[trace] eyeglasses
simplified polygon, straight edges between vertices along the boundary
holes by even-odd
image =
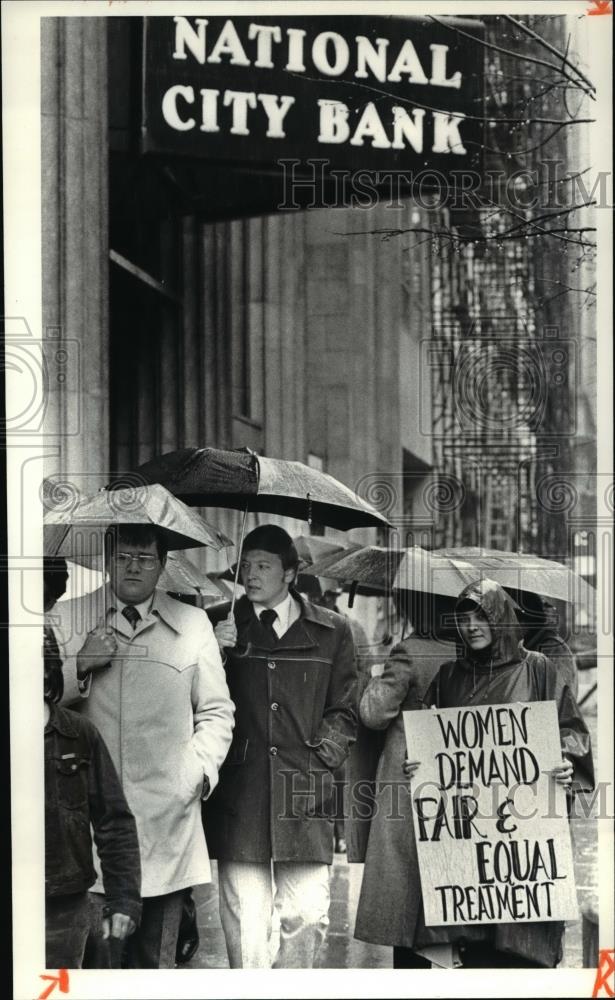
[[[159,557],[149,554],[139,554],[119,552],[115,554],[116,561],[121,567],[126,568],[134,561],[137,562],[138,566],[146,570],[152,570],[156,568],[159,562]]]

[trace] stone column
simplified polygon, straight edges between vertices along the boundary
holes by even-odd
[[[57,457],[48,458],[45,473],[73,479],[82,488],[97,488],[109,469],[109,397],[108,162],[107,31],[106,18],[49,18],[41,20],[41,134],[43,330],[49,373],[49,389],[45,433],[58,447]]]

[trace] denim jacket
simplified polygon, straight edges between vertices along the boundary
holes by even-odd
[[[96,727],[85,718],[70,710],[50,704],[50,717],[44,732],[45,766],[45,875],[46,896],[59,896],[86,891],[96,880],[92,852],[91,823],[102,870],[107,911],[126,914],[138,923],[141,910],[140,888],[141,872],[136,823],[128,806],[106,746]]]

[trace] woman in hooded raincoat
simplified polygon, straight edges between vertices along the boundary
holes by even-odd
[[[355,932],[358,939],[394,947],[394,967],[428,967],[438,953],[449,955],[441,963],[450,964],[453,944],[464,966],[508,967],[521,966],[555,967],[561,959],[564,923],[554,922],[425,927],[418,864],[411,814],[410,796],[399,793],[392,809],[379,809],[371,823]],[[593,788],[593,768],[589,734],[573,695],[553,664],[540,653],[526,651],[520,643],[521,636],[511,597],[496,583],[486,580],[466,587],[455,606],[459,637],[456,660],[443,663],[422,699],[424,707],[452,708],[464,706],[552,700],[556,701],[564,761],[555,778],[572,791]],[[420,674],[409,658],[390,657],[381,676],[370,679],[360,702],[360,719],[372,729],[400,729],[402,711],[419,706]],[[402,758],[395,762],[385,746],[378,773],[386,768],[388,780],[399,782],[414,772],[411,764],[404,768]],[[468,614],[480,625],[473,632],[461,618]],[[394,753],[399,753],[399,734],[390,744]]]

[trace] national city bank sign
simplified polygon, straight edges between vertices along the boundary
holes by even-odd
[[[142,150],[271,168],[282,158],[308,159],[318,157],[328,160],[331,168],[404,169],[447,171],[479,166],[482,137],[482,74],[483,48],[476,39],[482,36],[481,22],[449,18],[343,16],[283,17],[172,17],[144,18]]]

